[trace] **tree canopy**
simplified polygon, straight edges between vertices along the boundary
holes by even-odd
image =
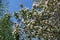
[[[18,23],[14,23],[14,24],[10,21],[11,15],[8,13],[3,16],[0,20],[0,39],[3,40],[32,40],[32,38],[38,38],[38,40],[41,40],[42,37],[44,40],[50,40],[48,39],[52,40],[56,40],[54,39],[60,40],[60,0],[33,0],[33,2],[32,9],[25,8],[22,3],[20,6],[22,9],[18,12],[14,12],[13,18],[14,16],[16,18]],[[12,25],[15,27],[13,31],[12,29]],[[2,2],[1,0],[0,3]]]
[[[40,1],[36,0],[33,4],[33,6],[31,10],[30,10],[27,8],[22,8],[20,12],[19,10],[19,13],[18,13],[14,16],[17,17],[19,20],[21,16],[22,18],[22,24],[24,24],[24,31],[26,35],[26,37],[27,37],[31,40],[32,40],[32,37],[36,37],[40,40],[41,40],[42,36],[45,40],[51,39],[49,40],[55,40],[55,39],[59,40],[60,38],[59,39],[60,35],[60,10],[59,12],[60,8],[60,1],[58,0],[38,0]],[[18,18],[17,16],[18,14]],[[15,13],[14,12],[14,14],[15,14]]]

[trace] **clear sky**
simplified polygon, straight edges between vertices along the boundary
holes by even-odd
[[[9,0],[9,5],[8,3],[9,7],[9,11],[12,12],[20,10],[20,9],[19,5],[22,4],[26,7],[28,7],[30,10],[32,6],[32,0]]]
[[[11,14],[11,16],[14,11],[19,11],[21,8],[20,9],[19,5],[22,4],[25,6],[23,7],[28,7],[30,10],[32,6],[32,0],[9,0],[9,5],[8,3],[9,8],[8,6],[9,11]],[[12,17],[11,20],[14,22],[16,22],[16,19]]]

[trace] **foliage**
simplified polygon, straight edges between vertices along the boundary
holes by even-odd
[[[12,33],[12,22],[10,20],[10,14],[5,14],[0,20],[0,40],[14,40]]]
[[[4,15],[4,13],[8,12],[7,11],[8,6],[7,8],[8,5],[8,0],[0,0],[0,17]]]
[[[14,23],[14,29],[12,34],[14,35],[15,40],[19,40],[19,36],[20,30],[19,25],[16,23]]]
[[[23,19],[23,21],[22,21],[25,27],[24,28],[24,32],[26,33],[26,37],[30,38],[30,40],[31,40],[32,37],[36,37],[40,40],[41,36],[42,37],[46,40],[50,39],[51,40],[56,40],[54,39],[60,40],[59,36],[60,38],[60,0],[40,0],[38,3],[38,0],[35,4],[34,2],[32,9],[30,10],[26,8],[24,8],[19,12],[21,13],[17,13],[18,15],[18,20],[21,16]],[[17,17],[16,14],[15,17]],[[40,11],[40,9],[41,9],[41,10]]]

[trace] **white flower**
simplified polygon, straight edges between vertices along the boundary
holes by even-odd
[[[48,1],[45,1],[46,6],[48,3]]]
[[[41,25],[40,27],[40,31],[42,29]]]
[[[34,11],[33,15],[37,15],[36,11],[35,13]]]
[[[29,26],[30,26],[30,22],[29,24],[26,25]]]
[[[35,35],[35,32],[32,32],[32,35]]]
[[[33,29],[33,25],[32,26],[31,24],[30,29]]]
[[[34,6],[38,7],[39,5],[39,3],[33,3],[33,8]]]
[[[47,30],[50,31],[49,27]]]
[[[24,19],[22,19],[22,22],[24,22]]]
[[[58,5],[60,5],[60,2],[58,2]]]
[[[36,6],[35,2],[34,4],[33,2],[33,6]]]
[[[41,29],[39,29],[38,32],[41,32]]]
[[[24,12],[25,11],[28,11],[29,8],[25,8]]]
[[[36,7],[40,6],[38,5],[40,4],[36,4]]]
[[[34,28],[39,28],[39,26],[34,26]]]

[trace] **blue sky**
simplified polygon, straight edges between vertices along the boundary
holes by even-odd
[[[8,9],[11,14],[11,16],[14,11],[19,11],[21,9],[19,5],[22,4],[25,6],[23,7],[28,7],[30,10],[32,6],[32,0],[9,0]],[[17,22],[15,18],[12,17],[11,20],[13,22]]]
[[[32,6],[32,0],[9,0],[9,5],[8,3],[9,7],[9,10],[10,12],[19,11],[20,9],[19,5],[22,4],[25,6],[23,7],[28,7],[30,10]]]

